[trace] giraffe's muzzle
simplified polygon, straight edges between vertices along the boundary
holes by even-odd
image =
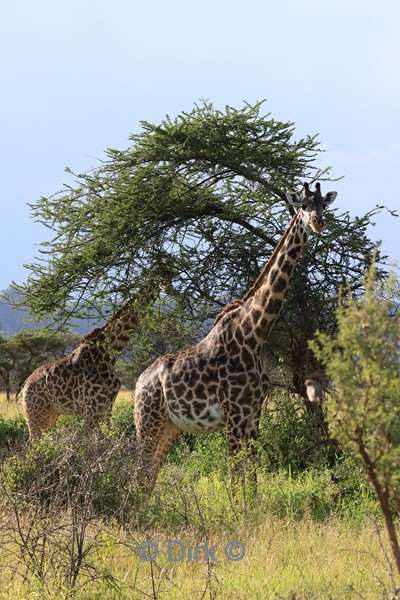
[[[325,224],[323,219],[321,217],[317,216],[313,216],[311,220],[311,226],[314,231],[318,233],[320,233],[323,229]]]

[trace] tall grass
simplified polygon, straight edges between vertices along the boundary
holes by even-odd
[[[127,534],[111,523],[105,523],[93,532],[89,539],[97,539],[97,548],[90,558],[92,567],[98,578],[72,592],[61,589],[56,577],[48,576],[46,594],[34,578],[11,575],[4,556],[0,556],[0,599],[24,600],[41,598],[62,599],[72,597],[78,600],[129,600],[145,598],[187,599],[216,598],[227,600],[279,599],[296,600],[307,599],[324,600],[361,598],[366,599],[391,598],[396,583],[391,576],[390,564],[386,562],[380,541],[373,526],[366,521],[363,528],[354,528],[335,518],[319,524],[307,517],[299,521],[275,518],[267,514],[257,526],[242,524],[233,533],[210,532],[205,537],[189,525],[172,535],[160,529],[133,529]],[[215,548],[216,561],[207,561],[201,552],[198,561],[187,560],[188,548],[206,542]],[[137,544],[143,544],[148,539],[158,545],[159,554],[154,561],[144,561],[137,553]],[[239,561],[228,560],[225,554],[226,545],[233,540],[238,541],[245,547],[245,557]],[[177,539],[185,546],[185,558],[181,562],[168,560],[168,543]],[[385,542],[383,547],[387,554],[388,548]]]
[[[10,401],[8,401],[4,392],[0,392],[0,416],[8,419],[10,418],[14,418],[21,414],[22,412],[20,403],[15,400],[13,395]]]

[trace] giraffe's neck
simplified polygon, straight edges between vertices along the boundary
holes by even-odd
[[[131,303],[127,304],[120,308],[106,324],[93,330],[81,338],[80,345],[88,345],[103,349],[108,356],[108,359],[114,359],[125,350],[128,344],[130,335],[137,325],[138,320],[138,316]]]
[[[151,280],[143,285],[138,293],[129,301],[124,304],[115,314],[106,327],[106,333],[108,344],[112,351],[113,355],[117,355],[125,350],[132,334],[137,328],[140,319],[147,307],[153,305],[159,297],[160,291],[160,282]]]
[[[115,357],[122,353],[126,348],[133,332],[137,327],[139,319],[139,308],[137,300],[124,304],[106,325],[104,329],[104,339],[103,343],[105,348],[109,354]]]
[[[137,327],[143,308],[147,305],[154,302],[158,296],[159,290],[155,285],[150,289],[144,288],[136,295],[119,309],[105,325],[94,330],[83,338],[83,342],[86,342],[103,347],[110,357],[115,358],[123,352],[126,348],[133,332]]]
[[[277,245],[271,257],[252,286],[243,298],[238,321],[243,330],[247,330],[248,335],[254,335],[261,343],[267,338],[273,324],[278,317],[284,300],[288,291],[293,273],[299,259],[302,255],[307,238],[306,226],[303,221],[302,214],[302,208],[293,218],[288,228]]]
[[[98,327],[86,335],[81,339],[81,343],[96,346],[105,350],[110,358],[115,358],[125,350],[128,345],[130,336],[137,327],[141,307],[138,298],[134,298],[123,305],[111,318],[104,326]],[[148,297],[146,301],[151,301]]]

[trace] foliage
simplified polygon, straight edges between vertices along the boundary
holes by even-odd
[[[219,307],[246,290],[271,252],[288,222],[291,211],[285,200],[285,191],[298,185],[304,180],[327,179],[330,169],[319,170],[315,165],[322,149],[315,135],[296,139],[293,123],[280,122],[263,112],[263,103],[219,111],[210,103],[204,102],[174,119],[168,117],[159,124],[142,122],[142,132],[131,136],[132,145],[124,151],[107,149],[107,158],[91,173],[74,174],[74,183],[52,197],[43,197],[32,205],[33,217],[54,231],[54,239],[42,244],[40,259],[29,266],[31,272],[24,290],[26,301],[38,317],[51,314],[59,321],[74,315],[92,315],[110,302],[119,304],[137,289],[147,270],[168,254],[175,264],[174,294],[167,304],[171,312],[179,311],[185,325],[192,324],[196,333],[208,328]],[[317,366],[306,344],[317,328],[333,332],[335,327],[334,298],[340,285],[347,281],[355,291],[362,284],[361,276],[371,259],[374,246],[366,232],[377,209],[353,219],[348,212],[328,212],[326,235],[310,240],[306,255],[297,270],[284,312],[275,328],[270,348],[272,364],[281,366],[280,374],[300,373],[298,379]]]
[[[7,453],[10,451],[14,451],[19,447],[23,446],[26,441],[28,436],[28,432],[25,419],[21,416],[14,419],[6,419],[0,416],[0,454]]]
[[[167,460],[169,464],[176,465],[185,465],[185,470],[189,471],[191,479],[196,480],[204,476],[209,476],[216,473],[218,477],[227,478],[227,464],[228,458],[226,440],[224,434],[220,432],[204,435],[198,435],[185,432],[181,434],[173,448],[169,453]]]
[[[186,586],[189,579],[207,571],[201,563],[194,568],[191,562],[169,563],[161,557],[151,565],[136,558],[137,544],[149,538],[163,544],[165,540],[177,538],[190,545],[206,540],[223,548],[228,541],[235,539],[245,544],[248,563],[235,563],[235,572],[240,566],[246,573],[257,560],[271,560],[280,538],[285,540],[280,565],[290,556],[290,569],[301,546],[303,575],[310,552],[315,563],[327,538],[335,536],[335,553],[349,561],[350,548],[359,551],[358,537],[366,532],[365,515],[376,515],[376,504],[362,484],[355,466],[343,460],[338,466],[339,482],[321,462],[301,471],[286,467],[276,461],[268,471],[262,451],[270,451],[262,437],[257,502],[246,505],[232,496],[226,466],[226,443],[222,433],[203,436],[182,435],[162,471],[152,496],[144,499],[135,486],[135,450],[132,441],[134,429],[132,406],[127,404],[114,408],[109,436],[88,436],[77,421],[69,419],[26,450],[9,458],[0,465],[0,570],[6,564],[12,564],[10,589],[16,590],[16,581],[23,581],[24,597],[30,597],[27,591],[31,585],[39,597],[120,598],[141,597],[150,584],[144,574],[152,572],[151,581],[155,586],[162,583],[164,592],[173,597],[176,579],[180,569],[184,569],[181,585]],[[278,415],[283,417],[289,409],[282,396],[274,409],[273,426],[267,431],[267,419],[263,423],[263,435],[279,446],[278,456],[287,438],[285,428],[278,425]],[[300,427],[289,458],[307,437]],[[224,584],[219,591],[232,590],[225,577],[233,569],[220,572]],[[315,533],[305,557],[304,548],[311,531]],[[8,582],[8,570],[2,572],[2,583]],[[373,538],[369,536],[367,557],[371,552]],[[232,589],[242,589],[242,576]],[[346,547],[346,552],[338,552],[338,542]],[[312,589],[321,590],[327,587],[314,583]],[[203,585],[209,589],[212,572]],[[281,573],[277,565],[270,563],[277,573]],[[165,579],[167,569],[172,569],[170,575]],[[357,571],[361,564],[357,555]],[[189,563],[191,576],[185,569]],[[374,564],[378,563],[375,549]],[[157,573],[163,574],[158,582]]]
[[[157,357],[169,352],[174,352],[194,342],[194,336],[189,325],[185,324],[184,317],[176,305],[171,311],[162,303],[157,306],[153,306],[151,311],[147,310],[141,317],[137,329],[133,331],[126,351],[122,359],[118,360],[116,364],[116,371],[122,383],[129,389],[133,389],[137,378],[144,369]]]
[[[286,471],[296,475],[312,467],[323,470],[334,466],[336,459],[336,450],[329,439],[325,438],[321,439],[318,424],[305,412],[304,405],[300,398],[286,393],[277,392],[273,397],[268,406],[264,410],[261,418],[259,435],[256,445],[260,472],[271,473]],[[226,437],[223,431],[212,434],[205,436],[187,433],[181,434],[177,442],[168,455],[168,462],[175,464],[185,464],[185,467],[198,476],[207,475],[218,473],[222,478],[227,476],[227,454]]]
[[[320,332],[312,346],[324,362],[335,389],[328,406],[332,432],[344,447],[353,454],[358,455],[361,440],[375,467],[383,485],[396,488],[400,482],[400,405],[400,312],[390,296],[390,287],[385,291],[375,285],[375,272],[372,268],[366,280],[366,292],[362,299],[346,298],[338,310],[339,331],[334,339]]]
[[[336,460],[336,450],[326,435],[322,435],[318,422],[305,411],[304,403],[299,396],[290,395],[286,393],[279,392],[274,394],[268,406],[264,409],[260,425],[260,433],[257,442],[257,447],[261,464],[266,471],[272,472],[284,469],[294,474],[298,473],[313,467],[322,469],[332,467]]]
[[[385,519],[398,567],[400,572],[400,553],[392,515],[400,509],[400,311],[393,295],[393,282],[384,287],[377,285],[375,268],[371,267],[365,281],[365,294],[361,300],[349,296],[345,298],[338,310],[338,333],[334,338],[320,332],[312,346],[317,355],[324,363],[334,386],[334,393],[328,405],[328,412],[332,433],[347,452],[361,460],[368,478],[378,497]]]
[[[65,502],[65,494],[71,493],[90,464],[95,463],[99,455],[103,457],[100,472],[94,476],[92,491],[94,507],[100,513],[117,515],[120,505],[127,502],[126,498],[118,500],[119,490],[127,491],[134,480],[135,456],[134,442],[135,436],[134,414],[130,403],[122,403],[114,408],[109,429],[103,429],[103,442],[87,439],[81,419],[68,417],[59,419],[56,428],[26,450],[25,454],[20,454],[19,449],[26,438],[26,426],[23,417],[0,421],[0,444],[5,448],[12,449],[15,455],[5,461],[3,471],[3,482],[7,483],[10,493],[35,498],[46,505],[53,496]],[[306,416],[303,403],[284,394],[278,394],[263,415],[257,447],[258,461],[258,474],[261,479],[272,477],[288,477],[293,481],[303,477],[319,477],[318,473],[336,482],[336,498],[350,514],[360,495],[365,499],[368,495],[356,465],[347,463],[342,456],[334,462],[330,443],[316,440],[316,428]],[[167,458],[166,472],[182,478],[182,485],[197,485],[208,478],[228,484],[228,456],[225,436],[222,431],[203,436],[183,432]],[[279,512],[284,510],[278,500]],[[34,496],[41,487],[44,491]],[[336,510],[333,503],[329,510]],[[271,507],[275,506],[275,500],[271,501]],[[131,507],[135,505],[131,496]],[[355,509],[359,519],[360,511]]]
[[[27,376],[40,365],[44,363],[62,356],[71,349],[77,342],[79,336],[69,333],[56,332],[46,328],[40,329],[25,330],[21,331],[9,338],[0,338],[0,374],[3,373],[4,386],[9,397],[12,388],[17,389]]]
[[[50,432],[35,443],[30,445],[23,454],[15,454],[4,461],[1,476],[1,484],[6,498],[17,498],[22,505],[31,506],[38,505],[46,510],[63,509],[68,507],[72,497],[76,502],[82,494],[82,506],[90,498],[90,503],[87,507],[91,515],[123,518],[123,511],[129,510],[136,497],[134,491],[135,456],[133,446],[126,440],[114,439],[113,444],[105,437],[94,434],[88,436],[86,431],[64,426]]]
[[[124,403],[114,407],[110,421],[110,435],[114,438],[118,439],[124,437],[134,439],[135,435],[135,424],[133,407],[131,403]]]
[[[217,597],[229,598],[243,588],[244,575],[251,573],[247,584],[258,590],[256,596],[276,598],[276,590],[313,590],[318,598],[336,597],[335,591],[347,589],[345,585],[357,585],[357,590],[376,589],[376,575],[386,573],[379,556],[380,549],[371,529],[363,519],[365,514],[374,508],[362,492],[358,494],[357,505],[348,499],[346,504],[353,514],[343,514],[336,486],[331,480],[329,472],[310,470],[295,477],[286,472],[260,475],[258,501],[250,506],[242,506],[232,498],[226,481],[217,474],[192,479],[185,465],[168,465],[164,468],[152,499],[139,501],[130,519],[117,522],[112,518],[93,517],[91,498],[93,491],[90,483],[83,504],[78,493],[69,495],[70,508],[78,512],[84,520],[70,518],[70,510],[24,510],[21,504],[21,491],[2,502],[0,517],[0,542],[2,549],[0,565],[11,564],[15,573],[22,572],[24,597],[30,597],[26,590],[35,580],[26,566],[29,559],[36,558],[34,566],[50,565],[41,575],[41,586],[35,589],[41,598],[62,598],[68,595],[54,592],[69,570],[66,549],[75,549],[73,565],[82,565],[73,598],[142,598],[145,590],[148,597],[182,597],[182,589],[196,599],[213,579],[214,568],[220,582]],[[152,564],[139,559],[136,553],[137,545],[148,539],[155,540],[164,551],[168,540],[178,539],[191,546],[207,540],[218,548],[217,563],[185,561],[171,563],[163,552]],[[246,546],[245,560],[233,564],[224,560],[223,549],[230,540],[238,540]],[[336,568],[340,577],[340,586],[327,587]],[[19,527],[11,527],[13,511],[19,515]],[[116,487],[113,491],[117,500],[126,490]],[[269,567],[261,582],[257,577],[267,563]],[[81,542],[82,563],[75,558]],[[8,583],[7,571],[2,571],[2,583]],[[361,578],[354,576],[365,569],[367,573]],[[273,588],[265,589],[265,576]],[[70,535],[78,530],[87,537]],[[192,588],[188,585],[194,577],[197,584]],[[7,590],[16,588],[15,578]],[[373,565],[375,578],[369,577]],[[4,536],[9,540],[9,548],[4,541]],[[152,596],[151,589],[160,590]],[[105,467],[107,473],[110,465],[107,461]],[[294,579],[293,565],[298,576]],[[325,559],[319,562],[322,551]],[[366,541],[360,545],[360,537]],[[337,561],[344,556],[346,561]]]
[[[235,525],[237,518],[232,510],[224,438],[218,434],[203,438],[198,438],[193,450],[189,450],[190,441],[182,439],[175,449],[162,472],[153,497],[143,505],[135,481],[135,449],[131,441],[123,436],[102,437],[88,436],[84,431],[64,425],[49,433],[20,453],[16,452],[3,461],[1,468],[0,487],[4,498],[18,502],[21,507],[38,506],[47,511],[65,510],[71,501],[77,502],[80,494],[84,494],[87,508],[94,517],[111,517],[120,522],[151,522],[152,526],[178,530],[187,522],[200,527],[201,517],[190,498],[193,493],[199,494],[200,500],[214,526],[228,528]],[[351,518],[354,523],[360,522],[367,511],[374,514],[375,508],[354,469],[346,469],[348,474],[335,483],[331,471],[321,465],[297,472],[281,467],[269,473],[261,463],[258,470],[259,490],[255,520],[264,512],[283,518],[300,519],[307,514],[318,520],[326,519],[333,513]],[[186,512],[182,509],[186,501]]]

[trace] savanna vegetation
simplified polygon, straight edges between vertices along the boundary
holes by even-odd
[[[2,448],[1,487],[2,597],[97,598],[187,597],[240,598],[310,597],[350,597],[354,590],[371,598],[392,590],[391,564],[382,552],[381,543],[389,550],[382,532],[378,505],[354,460],[343,457],[328,468],[328,448],[315,447],[312,426],[301,402],[282,396],[264,415],[259,443],[258,490],[256,502],[243,491],[237,499],[231,495],[223,433],[202,437],[183,435],[168,458],[153,496],[146,500],[135,486],[134,426],[131,406],[126,400],[118,401],[107,437],[89,439],[81,433],[80,423],[69,419],[58,424],[55,431],[30,448],[25,448],[26,428],[22,418],[2,420],[0,430]],[[168,542],[177,539],[187,546],[207,541],[217,547],[215,561],[201,554],[198,562],[170,562],[167,555]],[[242,561],[234,562],[225,558],[224,549],[228,543],[236,540],[245,546],[246,554]],[[151,563],[136,553],[147,540],[156,541],[161,553]]]
[[[26,425],[16,403],[0,397],[0,598],[105,599],[159,598],[284,599],[394,598],[400,585],[398,542],[399,467],[400,317],[396,282],[387,278],[385,258],[368,236],[368,227],[379,207],[356,218],[338,209],[327,213],[327,232],[312,239],[295,275],[287,302],[272,335],[268,356],[274,391],[263,413],[257,448],[257,494],[243,486],[233,494],[229,480],[226,442],[222,432],[206,436],[182,435],[169,455],[151,498],[137,486],[132,394],[126,390],[117,398],[110,425],[88,437],[79,418],[60,418],[56,428],[28,447]],[[30,265],[31,273],[22,289],[26,302],[39,319],[51,315],[60,328],[73,316],[103,317],[135,291],[150,266],[167,258],[174,271],[173,290],[145,312],[128,351],[118,367],[130,388],[137,374],[156,356],[200,338],[222,305],[245,292],[278,240],[291,214],[283,193],[303,181],[329,180],[330,170],[318,168],[321,149],[316,136],[295,139],[294,126],[263,114],[263,104],[221,111],[206,103],[158,125],[145,123],[126,151],[108,150],[106,160],[91,174],[75,174],[74,184],[54,196],[40,199],[33,206],[33,215],[54,230],[54,239],[42,246],[42,259]],[[325,389],[325,401],[319,412],[309,411],[303,379],[316,372]]]

